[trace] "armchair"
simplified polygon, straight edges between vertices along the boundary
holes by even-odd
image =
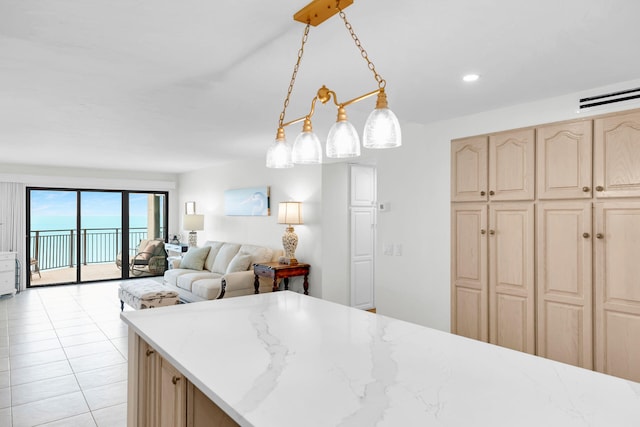
[[[129,259],[129,268],[132,276],[162,275],[165,271],[167,267],[167,255],[164,246],[164,242],[159,239],[142,239],[136,250],[136,254]],[[118,268],[122,268],[122,253],[117,254],[116,263]]]

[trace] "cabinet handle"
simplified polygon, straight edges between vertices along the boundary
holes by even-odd
[[[493,230],[489,230],[489,234],[492,235],[496,234],[495,233],[495,231]]]
[[[172,378],[172,384],[174,385],[178,384],[177,383],[181,378],[182,377],[174,376]]]
[[[597,233],[596,236],[598,239],[603,239],[603,237],[604,237],[602,233]]]
[[[491,191],[490,189],[489,194],[491,196],[495,195],[495,193],[492,189]]]
[[[590,191],[590,188],[588,186],[584,186],[582,189],[583,193],[584,191],[585,193]]]
[[[486,194],[486,192],[485,191],[481,191],[480,194],[481,196],[485,196]]]
[[[585,238],[585,239],[590,237],[590,234],[586,232],[582,234],[583,238]]]
[[[486,230],[482,229],[481,228],[480,232],[483,236],[484,235],[486,234]]]
[[[604,190],[603,186],[596,186],[596,191],[601,192]]]
[[[147,349],[146,351],[146,355],[148,358],[151,354],[155,353],[155,351],[150,349]]]

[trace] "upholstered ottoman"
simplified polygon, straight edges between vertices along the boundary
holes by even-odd
[[[136,280],[133,281],[121,283],[118,293],[121,303],[121,310],[123,310],[125,302],[135,309],[139,309],[154,308],[164,306],[174,305],[179,303],[179,298],[178,293],[163,285],[152,280]]]

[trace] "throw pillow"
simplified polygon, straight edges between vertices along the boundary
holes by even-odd
[[[146,246],[145,246],[137,257],[137,259],[141,259],[148,260],[153,256],[157,248],[161,243],[160,241],[154,240],[150,240]]]
[[[193,247],[189,248],[185,255],[183,257],[180,264],[180,268],[187,269],[197,270],[199,271],[203,270],[204,262],[209,252],[210,248],[209,246],[203,246],[205,247],[197,248]]]
[[[248,270],[251,263],[252,258],[250,254],[238,253],[234,257],[229,264],[226,273],[230,273],[244,271]]]

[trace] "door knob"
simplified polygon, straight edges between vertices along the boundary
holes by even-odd
[[[598,239],[603,239],[603,237],[604,237],[602,233],[597,233],[596,236]]]
[[[603,186],[596,186],[596,191],[601,192],[604,190]]]
[[[492,235],[496,234],[495,233],[495,231],[493,230],[489,230],[489,234]]]
[[[177,383],[181,378],[176,376],[173,376],[172,379],[172,384],[176,385]]]
[[[586,232],[584,233],[583,234],[583,238],[589,238],[590,236],[590,234]]]
[[[156,352],[155,351],[150,349],[147,349],[145,355],[146,353],[147,358],[148,357],[152,354]]]
[[[486,234],[486,230],[482,229],[481,228],[480,232],[483,236],[484,235]]]
[[[587,186],[584,186],[582,189],[583,192],[589,192],[590,190],[591,189]]]
[[[490,190],[489,193],[489,195],[493,196],[494,194],[495,196],[495,192],[492,190]]]
[[[486,194],[486,192],[485,191],[481,191],[480,194],[481,196],[485,196]]]

